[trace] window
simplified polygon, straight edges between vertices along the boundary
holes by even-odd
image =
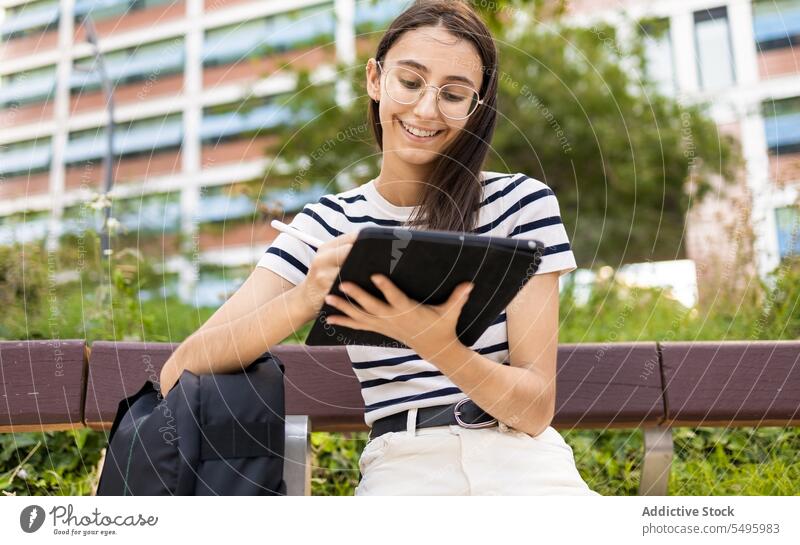
[[[104,211],[92,208],[88,203],[83,203],[65,208],[63,214],[61,223],[62,229],[62,235],[72,234],[77,235],[88,230],[99,234],[102,230],[104,221]]]
[[[208,107],[204,109],[201,127],[201,138],[204,143],[210,143],[254,133],[288,123],[292,120],[292,113],[288,107],[282,106],[278,95],[261,98],[256,98],[229,104]]]
[[[0,25],[0,40],[6,40],[13,39],[57,29],[60,13],[58,0],[42,0],[11,7],[6,10],[6,18]]]
[[[49,170],[51,160],[50,137],[28,141],[18,142],[12,144],[0,145],[0,176],[5,177],[33,174]]]
[[[246,279],[252,271],[252,267],[248,266],[222,268],[210,266],[202,266],[199,272],[194,301],[196,307],[218,307],[230,297]]]
[[[209,30],[205,34],[203,50],[203,61],[205,66],[222,65],[237,62],[248,57],[259,57],[278,52],[282,52],[309,46],[333,42],[335,33],[335,16],[332,3],[287,13],[280,14],[257,20]]]
[[[735,82],[735,78],[732,49],[726,7],[720,7],[713,9],[695,12],[694,16],[695,26],[695,42],[697,54],[699,78],[703,90],[714,90],[730,86]]]
[[[779,250],[779,255],[781,259],[791,256],[796,256],[800,255],[800,209],[796,206],[788,206],[775,209],[777,233]]]
[[[47,235],[49,228],[49,212],[25,212],[12,215],[13,216],[0,217],[0,244],[27,243],[43,240]]]
[[[356,2],[355,25],[355,30],[356,34],[366,34],[385,29],[391,21],[413,3],[411,0],[360,0]]]
[[[173,2],[176,0],[76,0],[75,7],[75,14],[76,20],[88,14],[96,21],[110,18],[123,16],[133,11],[147,9],[151,7]]]
[[[203,188],[197,214],[197,222],[202,223],[225,222],[227,226],[238,220],[245,220],[249,222],[257,221],[258,201],[266,205],[271,209],[278,208],[285,213],[298,213],[306,204],[316,202],[324,195],[330,193],[326,185],[320,183],[301,188],[267,188],[257,184],[251,184],[246,188],[239,184],[234,185],[210,187]]]
[[[145,195],[138,197],[116,200],[112,201],[111,216],[119,221],[123,228],[122,235],[155,235],[179,232],[180,228],[180,192]]]
[[[168,115],[140,120],[114,126],[114,156],[131,156],[141,154],[149,155],[157,151],[172,149],[177,149],[181,146],[183,135],[182,114],[172,114]],[[65,155],[65,163],[70,164],[101,158],[105,156],[107,145],[106,126],[70,134]]]
[[[54,91],[56,82],[56,67],[53,65],[16,73],[0,78],[0,107],[9,107],[51,100]]]
[[[763,115],[767,144],[769,152],[777,155],[800,152],[800,97],[794,97],[780,100],[771,101],[763,103]]]
[[[649,79],[655,83],[656,87],[663,95],[674,95],[676,88],[676,83],[669,23],[669,19],[665,18],[640,22],[640,28],[644,49],[645,70]]]
[[[204,223],[234,220],[244,218],[253,218],[257,211],[255,199],[245,191],[237,190],[235,186],[203,187],[197,213],[197,222]]]
[[[753,5],[753,24],[756,43],[758,50],[763,51],[800,45],[800,0],[754,0]]]
[[[166,40],[147,44],[104,54],[104,62],[109,78],[117,84],[123,84],[155,78],[182,71],[184,66],[185,50],[183,37]],[[70,84],[73,94],[100,89],[102,84],[99,70],[95,67],[96,57],[90,56],[76,61],[72,72]]]
[[[274,189],[265,193],[262,202],[273,207],[278,207],[286,213],[295,213],[301,211],[306,204],[317,202],[323,196],[330,193],[330,188],[324,184],[317,183],[300,189],[291,188],[281,189]]]

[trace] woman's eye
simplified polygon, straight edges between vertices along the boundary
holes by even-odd
[[[466,98],[465,96],[453,94],[451,93],[442,93],[445,99],[452,102],[459,102],[465,100]]]
[[[420,83],[419,81],[407,80],[401,79],[401,83],[406,87],[410,89],[414,89],[419,87]]]

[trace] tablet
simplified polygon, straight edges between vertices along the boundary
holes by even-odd
[[[360,231],[329,293],[359,305],[356,301],[339,290],[340,282],[352,282],[382,301],[387,300],[369,277],[374,274],[384,274],[409,297],[423,304],[437,305],[446,302],[456,287],[465,281],[476,284],[458,319],[456,333],[462,343],[469,348],[494,323],[514,297],[538,270],[544,248],[541,241],[445,231],[379,227],[366,227]],[[314,346],[363,345],[393,348],[410,348],[396,339],[371,331],[353,329],[328,323],[327,317],[344,313],[324,302],[305,343]]]

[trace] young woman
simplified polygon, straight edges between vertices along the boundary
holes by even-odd
[[[352,190],[326,196],[304,208],[291,225],[326,242],[317,249],[282,232],[273,242],[246,283],[191,337],[178,348],[162,370],[162,392],[168,391],[184,368],[197,372],[226,372],[238,369],[315,317],[325,299],[346,315],[329,319],[331,324],[384,333],[404,343],[409,349],[347,345],[366,405],[365,421],[372,431],[359,462],[362,478],[355,494],[596,495],[579,476],[571,448],[551,425],[555,404],[555,375],[558,334],[558,277],[576,268],[555,195],[546,185],[521,173],[482,172],[496,121],[498,74],[496,46],[487,27],[466,3],[449,0],[418,1],[393,21],[366,67],[367,91],[371,99],[368,114],[383,159],[379,176]],[[353,284],[340,286],[355,303],[326,297],[360,228],[370,225],[436,229],[541,240],[547,247],[539,270],[473,347],[463,346],[454,333],[458,315],[468,296],[468,285],[460,285],[445,304],[434,306],[412,301],[386,277],[372,278],[387,300],[383,302]]]

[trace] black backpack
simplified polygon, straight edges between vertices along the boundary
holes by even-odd
[[[163,398],[152,381],[148,381],[137,393],[121,401],[113,425],[96,495],[287,495],[283,477],[285,433],[284,366],[278,358],[267,352],[242,371],[228,374],[194,374],[184,369],[177,384]]]

